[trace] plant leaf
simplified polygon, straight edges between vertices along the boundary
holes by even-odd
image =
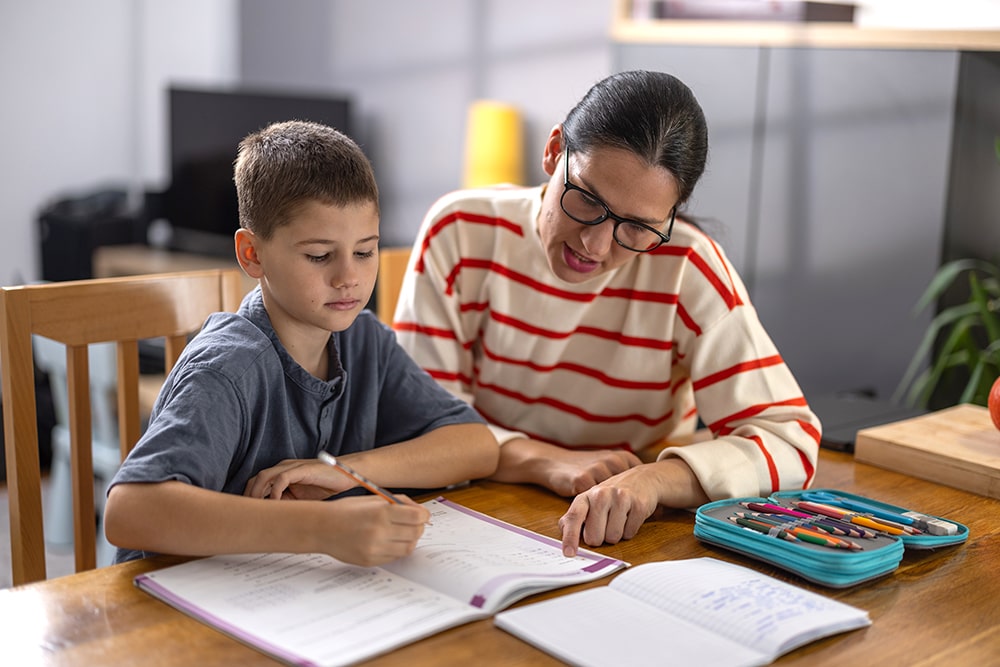
[[[947,288],[951,286],[959,275],[965,271],[980,270],[990,275],[996,275],[998,270],[987,261],[969,258],[954,260],[941,266],[935,274],[914,308],[914,313],[921,312],[940,297]]]
[[[966,340],[970,334],[969,329],[976,319],[970,315],[956,322],[945,341],[942,345],[937,358],[931,366],[925,383],[917,397],[917,404],[922,407],[926,407],[934,390],[938,386],[945,371],[951,367],[965,365],[968,359],[968,352],[966,348]]]
[[[990,301],[989,296],[975,274],[970,274],[970,293],[971,297],[978,309],[981,321],[988,335],[988,339],[992,341],[1000,339],[1000,322],[997,322],[990,309]]]
[[[943,311],[933,318],[899,384],[892,397],[893,402],[899,402],[925,361],[930,355],[939,334],[945,327],[975,313],[977,309],[974,304],[959,304]],[[912,405],[912,398],[907,401]]]

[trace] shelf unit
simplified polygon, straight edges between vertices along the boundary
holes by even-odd
[[[615,0],[611,32],[612,40],[619,43],[752,46],[875,49],[984,51],[1000,51],[1000,30],[978,29],[946,30],[864,27],[843,23],[698,20],[637,19],[632,17],[633,0]]]
[[[612,26],[613,70],[650,69],[671,72],[692,87],[707,115],[710,145],[708,169],[693,193],[690,210],[726,251],[745,280],[759,315],[808,396],[871,389],[881,398],[889,399],[933,314],[914,315],[911,310],[943,259],[1000,254],[1000,200],[995,197],[1000,171],[992,146],[1000,119],[1000,31],[872,29],[837,23],[631,19],[629,0],[615,0]]]

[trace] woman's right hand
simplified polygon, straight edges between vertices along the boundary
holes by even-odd
[[[516,483],[534,483],[549,489],[564,497],[574,496],[618,474],[641,464],[641,460],[634,453],[619,449],[587,450],[574,450],[560,447],[540,441],[522,438],[509,441],[501,447],[499,468],[491,478],[497,481]]]
[[[259,472],[247,482],[243,495],[256,498],[308,500],[321,500],[353,487],[351,480],[328,464],[316,459],[288,459]]]

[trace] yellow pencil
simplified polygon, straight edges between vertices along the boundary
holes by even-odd
[[[375,494],[385,498],[387,501],[398,504],[404,504],[400,500],[393,496],[390,491],[386,490],[346,465],[337,460],[335,457],[326,452],[321,452],[318,456],[319,459],[351,478],[361,486]]]

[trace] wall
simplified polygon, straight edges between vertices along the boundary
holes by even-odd
[[[721,243],[745,281],[762,322],[809,398],[835,392],[870,391],[887,400],[893,393],[930,320],[929,312],[915,318],[911,311],[939,263],[943,233],[958,55],[955,51],[925,51],[622,44],[616,48],[615,68],[643,67],[674,72],[693,87],[706,112],[710,136],[709,164],[692,201],[692,211],[705,219],[703,226]]]
[[[249,0],[242,3],[242,81],[255,86],[336,91],[352,96],[357,109],[355,137],[373,160],[382,195],[382,236],[387,245],[410,245],[426,208],[440,195],[461,186],[467,106],[477,98],[496,99],[518,107],[524,117],[528,182],[542,181],[541,154],[544,137],[593,83],[611,72],[609,29],[612,7],[610,0],[582,2],[575,0],[426,0],[421,2],[332,0],[297,2],[295,17],[268,0]],[[269,34],[299,35],[296,46],[290,51],[283,40],[265,38]]]
[[[0,127],[4,128],[4,150],[0,152],[0,222],[5,236],[0,248],[0,283],[38,278],[36,224],[38,210],[54,197],[121,182],[136,192],[166,186],[165,88],[168,83],[226,86],[236,84],[350,94],[357,104],[357,137],[372,157],[383,190],[383,234],[387,244],[409,244],[426,209],[437,196],[461,185],[466,109],[475,98],[495,98],[519,106],[525,119],[529,182],[540,181],[539,152],[547,132],[592,83],[622,64],[608,35],[612,0],[422,0],[295,0],[294,4],[265,0],[36,0],[20,3],[0,0]],[[900,0],[863,1],[860,19],[869,25],[1000,26],[1000,1],[960,0],[946,4]],[[731,116],[738,100],[754,96],[753,74],[719,85],[726,64],[702,52],[700,73],[684,75],[704,104]],[[716,126],[711,170],[732,180],[715,184],[738,199],[750,192],[753,170],[723,170],[728,150],[750,139],[732,122]],[[747,228],[731,224],[715,230],[742,269],[746,260]],[[694,204],[721,221],[733,220],[740,203],[713,210],[722,199],[703,186]],[[973,200],[967,191],[952,191],[948,200],[952,208]],[[907,347],[886,330],[880,333],[900,349]],[[980,235],[974,228],[961,234],[975,244]],[[887,227],[878,242],[896,243]],[[775,331],[777,337],[796,338],[795,331]],[[997,188],[976,191],[987,199]],[[952,176],[951,182],[976,183]]]
[[[88,191],[109,184],[122,184],[137,191],[147,184],[163,184],[166,168],[162,137],[165,110],[163,92],[166,81],[179,80],[219,84],[231,82],[236,72],[235,29],[235,0],[89,0],[85,3],[66,0],[33,0],[29,2],[4,1],[0,3],[0,88],[3,92],[0,119],[5,144],[0,154],[0,228],[5,236],[0,248],[0,283],[9,284],[38,278],[37,216],[40,209],[54,198]]]

